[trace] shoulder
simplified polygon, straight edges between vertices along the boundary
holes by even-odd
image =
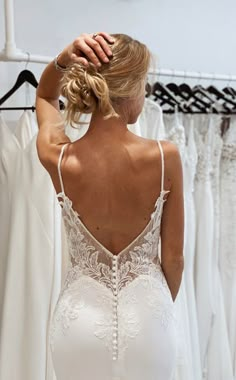
[[[164,160],[164,164],[165,172],[171,179],[171,181],[174,177],[182,175],[182,164],[180,152],[178,146],[174,143],[168,140],[159,140],[163,153]],[[156,153],[158,149],[159,151],[159,145],[157,140],[151,139],[144,139],[143,137],[143,141],[145,142],[148,154],[145,154],[152,160],[150,161],[156,162]]]
[[[179,148],[176,144],[167,140],[159,140],[162,147],[164,158],[165,172],[172,184],[178,182],[182,182],[183,178],[183,174],[182,161]]]
[[[181,159],[180,152],[178,146],[170,141],[166,140],[156,140],[150,139],[142,139],[145,140],[148,145],[149,143],[149,146],[154,148],[155,151],[158,147],[158,141],[159,141],[160,145],[161,145],[165,161],[173,161]]]
[[[174,143],[170,141],[166,140],[159,140],[160,143],[162,147],[165,158],[168,160],[181,159],[180,152],[178,146]]]

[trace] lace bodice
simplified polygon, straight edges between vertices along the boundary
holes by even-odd
[[[85,226],[81,221],[77,212],[73,210],[71,200],[62,192],[57,195],[63,200],[59,202],[62,206],[62,212],[68,240],[68,246],[71,259],[70,264],[71,269],[69,272],[64,285],[66,286],[81,275],[86,275],[91,277],[105,286],[114,292],[113,270],[116,269],[117,275],[116,281],[117,285],[116,290],[119,291],[128,283],[141,274],[147,274],[152,271],[154,276],[159,262],[158,249],[160,226],[163,205],[165,201],[164,196],[168,191],[162,191],[156,202],[154,211],[151,215],[151,219],[142,232],[124,249],[118,255],[113,254],[94,238]]]

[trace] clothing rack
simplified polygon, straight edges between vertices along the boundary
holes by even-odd
[[[10,110],[8,111],[19,110],[32,110],[33,112],[35,111],[35,107],[34,106],[30,106],[28,107],[2,107],[1,106],[0,111],[6,111]]]
[[[173,77],[194,79],[205,80],[223,81],[228,82],[236,81],[236,75],[222,74],[209,73],[190,71],[184,71],[168,69],[159,69],[155,70],[150,70],[147,75],[154,76],[158,76],[156,77],[162,76]]]
[[[3,49],[0,53],[0,61],[9,61],[28,62],[43,63],[47,64],[53,60],[53,57],[45,56],[24,52],[16,47],[15,36],[14,13],[14,0],[4,0],[4,7],[5,29],[5,45]],[[229,82],[236,81],[236,75],[219,74],[189,71],[180,71],[168,69],[160,69],[154,70],[150,70],[149,75],[152,76],[162,76],[177,77],[187,79],[187,78],[203,80],[201,79],[208,79],[218,81],[224,81]]]

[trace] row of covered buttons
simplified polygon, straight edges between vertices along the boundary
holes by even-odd
[[[118,326],[117,307],[117,302],[118,304],[117,297],[118,294],[117,289],[117,256],[115,255],[113,256],[112,265],[112,273],[113,279],[112,277],[113,291],[113,296],[114,294],[113,303],[113,335],[112,339],[113,345],[112,349],[113,353],[113,360],[115,360],[117,359],[118,351]]]

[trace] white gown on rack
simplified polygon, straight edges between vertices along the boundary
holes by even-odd
[[[9,192],[10,201],[8,207],[9,225],[8,223],[7,267],[1,336],[0,367],[0,378],[6,380],[14,380],[18,379],[31,380],[53,379],[53,369],[47,359],[47,333],[50,315],[50,308],[54,306],[60,290],[61,278],[57,278],[61,274],[60,257],[61,247],[55,252],[54,236],[56,232],[57,242],[61,232],[57,226],[60,221],[60,208],[57,202],[58,223],[55,218],[54,201],[57,201],[53,187],[50,177],[39,161],[36,146],[36,135],[27,143],[27,135],[30,139],[31,118],[24,114],[21,118],[17,127],[15,140],[23,145],[13,155],[11,151],[5,158],[9,165],[14,162],[14,171]],[[35,130],[33,125],[31,137]],[[56,252],[57,259],[55,264]]]
[[[1,188],[0,195],[0,242],[1,246],[0,253],[0,331],[2,324],[2,317],[6,287],[7,266],[8,258],[8,240],[10,217],[9,209],[11,204],[10,195],[14,181],[14,169],[16,162],[16,157],[17,153],[20,148],[20,144],[5,122],[1,112],[0,115],[0,190]],[[0,351],[1,349],[1,335],[0,333]],[[0,352],[0,366],[1,364],[1,350]]]
[[[233,379],[232,370],[232,365],[230,360],[228,339],[227,335],[223,305],[222,291],[218,268],[218,249],[217,247],[218,237],[217,203],[219,202],[217,192],[217,162],[220,156],[220,146],[219,135],[216,134],[217,126],[217,122],[212,115],[195,115],[195,138],[198,151],[198,164],[195,185],[196,229],[195,279],[196,296],[199,330],[200,352],[201,357],[202,375],[205,378],[210,380]]]
[[[19,120],[16,124],[16,128],[15,129],[14,134],[18,140],[20,145],[22,149],[25,149],[33,137],[36,133],[38,129],[35,119],[32,113],[33,112],[29,110],[25,110]]]
[[[207,375],[207,380],[220,380],[222,379],[233,380],[233,370],[230,352],[229,340],[226,322],[226,317],[224,308],[224,304],[222,288],[222,284],[219,272],[219,250],[220,226],[222,218],[224,214],[220,215],[220,162],[223,142],[220,134],[221,132],[221,123],[222,117],[218,115],[209,115],[210,119],[209,128],[212,136],[211,141],[212,164],[211,179],[211,184],[213,197],[214,211],[214,233],[213,242],[212,267],[212,279],[214,296],[213,299],[213,319],[211,335],[209,342],[207,360],[208,364]]]
[[[161,145],[162,171],[161,191],[157,200],[149,222],[145,228],[132,243],[118,254],[113,254],[94,238],[82,222],[79,215],[72,207],[72,203],[65,193],[60,170],[62,155],[66,144],[62,148],[58,164],[58,170],[61,186],[61,192],[57,194],[60,203],[67,236],[70,255],[70,263],[66,279],[55,308],[51,325],[51,342],[52,356],[57,380],[154,380],[172,380],[176,362],[176,349],[175,306],[160,264],[158,253],[158,248],[161,218],[164,204],[164,158]]]
[[[201,369],[200,352],[199,337],[197,315],[194,282],[194,270],[196,230],[196,224],[194,200],[193,194],[194,192],[194,183],[198,158],[194,135],[194,120],[192,115],[184,115],[183,122],[185,128],[186,142],[186,149],[184,165],[184,189],[185,211],[185,221],[184,260],[184,276],[186,287],[187,306],[188,310],[191,341],[191,359],[193,371],[193,380],[197,380],[201,379]]]
[[[212,137],[207,118],[203,115],[195,115],[195,126],[194,124],[195,139],[198,152],[198,162],[195,183],[195,188],[194,192],[196,216],[196,240],[195,263],[195,271],[194,275],[195,279],[196,299],[199,329],[200,351],[201,363],[203,376],[207,375],[207,363],[208,347],[212,329],[213,317],[213,307],[214,299],[212,279],[213,279],[212,267],[214,212],[213,199],[210,178],[210,174],[212,169],[211,152],[211,139]]]
[[[139,136],[155,140],[165,140],[165,130],[163,120],[163,115],[162,110],[159,104],[148,98],[145,98],[144,106],[140,115],[138,119],[135,124],[128,125],[129,130]]]
[[[220,212],[222,216],[220,228],[220,250],[219,254],[220,264],[220,275],[222,280],[225,310],[227,321],[227,325],[230,344],[231,360],[233,367],[233,373],[236,380],[236,301],[236,232],[236,165],[236,118],[232,115],[229,129],[223,136],[224,141],[222,151],[220,189],[221,187],[221,195]]]
[[[189,319],[187,299],[186,294],[186,290],[185,277],[183,276],[179,292],[176,299],[177,334],[178,350],[178,357],[174,380],[184,380],[195,379],[194,369],[193,362],[194,359],[192,354],[193,350],[190,346],[194,343],[191,342],[190,323]],[[182,125],[181,114],[176,113],[174,114],[164,114],[164,122],[166,139],[176,144],[177,145],[181,155],[182,165],[184,169],[185,157],[186,154],[185,147],[186,142],[184,126]]]

